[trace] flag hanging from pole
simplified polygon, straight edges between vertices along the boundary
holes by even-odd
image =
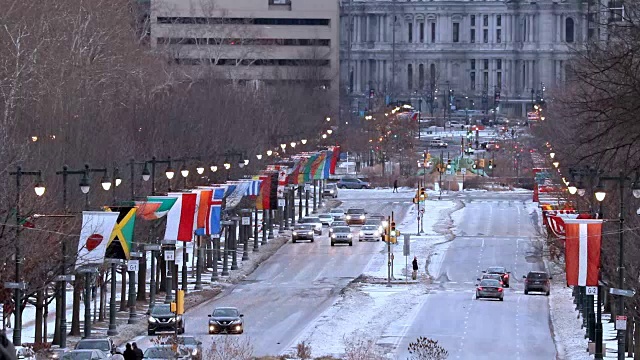
[[[600,266],[601,239],[602,231],[602,219],[564,219],[566,235],[565,242],[565,257],[567,284],[575,286],[597,286]]]
[[[177,201],[177,197],[165,196],[148,196],[147,199],[148,202],[160,202],[161,204],[160,206],[154,213],[147,217],[144,217],[145,220],[154,220],[159,219],[165,216],[169,211],[175,203]]]
[[[117,222],[110,236],[106,251],[106,257],[114,259],[129,259],[133,241],[135,221],[138,208],[130,206],[113,206],[109,207],[109,211],[120,212],[117,218]]]
[[[164,240],[170,240],[185,241],[190,242],[193,237],[193,230],[196,207],[196,199],[197,195],[194,193],[170,193],[167,195],[178,198],[167,215],[167,222]]]
[[[77,260],[75,265],[76,269],[85,266],[103,265],[104,260],[109,238],[118,220],[119,212],[87,211],[83,211],[83,219],[78,248]]]

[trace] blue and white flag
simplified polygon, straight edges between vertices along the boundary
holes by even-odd
[[[245,196],[258,196],[260,192],[260,188],[262,181],[263,180],[248,180],[249,186],[246,191]]]

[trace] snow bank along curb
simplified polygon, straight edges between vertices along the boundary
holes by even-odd
[[[575,305],[573,304],[572,289],[566,286],[561,282],[554,280],[551,287],[551,294],[549,298],[550,316],[552,328],[552,333],[557,353],[557,359],[562,360],[583,360],[592,359],[586,350],[588,342],[584,337],[585,331],[582,327],[582,320],[575,309]]]
[[[425,267],[427,276],[432,282],[438,275],[439,269],[447,249],[450,244],[456,237],[453,231],[455,225],[452,215],[453,213],[462,209],[465,207],[464,203],[459,200],[453,200],[455,204],[453,208],[442,210],[440,220],[434,225],[433,229],[436,233],[444,236],[445,240],[432,245]]]

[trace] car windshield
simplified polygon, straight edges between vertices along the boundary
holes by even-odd
[[[321,214],[323,215],[319,215],[318,218],[331,219],[333,218],[333,216],[329,214]]]
[[[313,228],[313,226],[311,225],[304,224],[302,225],[296,225],[295,229],[298,230],[312,230]]]
[[[362,214],[364,213],[364,209],[348,209],[347,214]]]
[[[76,344],[76,349],[97,349],[102,350],[106,352],[110,352],[111,351],[110,346],[108,340],[82,340]]]
[[[320,219],[317,217],[307,217],[309,218],[304,218],[299,220],[299,223],[316,223],[320,222]]]
[[[328,184],[324,187],[327,189],[334,189],[336,188],[336,184]]]
[[[152,317],[153,316],[164,316],[173,315],[169,304],[159,304],[154,306],[151,312]]]
[[[239,312],[235,309],[225,308],[221,308],[219,309],[215,309],[213,313],[214,318],[215,317],[237,317]]]
[[[333,224],[333,228],[343,226],[347,226],[347,223],[343,221],[334,221]]]
[[[372,225],[366,225],[362,227],[362,230],[378,230],[378,226]]]
[[[71,352],[65,353],[62,357],[63,360],[91,360],[92,358],[92,352],[90,351],[79,351],[77,352]]]
[[[370,219],[366,221],[365,225],[380,225],[381,221],[377,219]]]
[[[350,233],[351,231],[352,230],[348,227],[335,227],[334,229],[334,233]]]
[[[497,280],[489,279],[485,279],[480,282],[480,286],[495,287],[499,287],[501,286],[499,281]]]
[[[344,211],[340,209],[334,209],[330,211],[330,213],[335,214],[344,214]]]
[[[530,279],[541,279],[546,280],[548,277],[549,276],[545,273],[540,273],[532,272],[528,274],[527,278]]]
[[[181,338],[182,344],[187,345],[197,345],[198,342],[195,337],[183,337]]]
[[[491,279],[498,280],[500,279],[500,275],[498,274],[484,274],[482,278],[485,279]]]
[[[155,358],[168,359],[177,358],[176,353],[169,347],[151,347],[153,348],[148,348],[144,353],[144,358]]]
[[[488,267],[487,273],[506,273],[506,269],[503,267],[490,267],[489,269]]]

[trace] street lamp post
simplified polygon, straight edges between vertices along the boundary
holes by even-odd
[[[22,176],[35,176],[37,179],[34,189],[37,196],[43,196],[45,189],[42,179],[41,171],[23,171],[19,165],[15,172],[10,172],[10,175],[16,176],[16,201],[15,205],[16,227],[16,237],[14,242],[15,248],[15,278],[14,301],[15,305],[14,316],[13,344],[16,346],[21,346],[22,320],[22,312],[21,308],[22,298],[22,292],[26,284],[21,283],[21,268],[22,258],[20,246],[20,237],[22,221],[20,217],[20,200],[21,180]]]

